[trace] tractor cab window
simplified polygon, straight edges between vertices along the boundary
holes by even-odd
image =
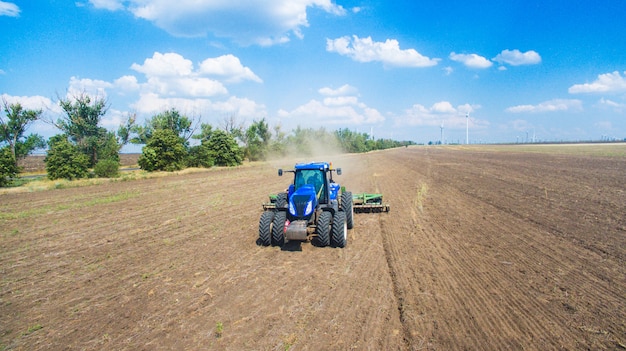
[[[298,189],[305,184],[309,184],[314,186],[318,199],[322,196],[325,190],[324,187],[323,172],[320,170],[299,170],[295,176],[295,188]]]

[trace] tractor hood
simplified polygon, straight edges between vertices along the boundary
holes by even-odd
[[[289,211],[292,216],[299,218],[305,218],[310,217],[317,205],[317,199],[315,189],[312,185],[307,184],[302,186],[298,189],[290,196],[289,203]]]

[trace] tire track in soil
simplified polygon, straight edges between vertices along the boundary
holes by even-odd
[[[413,349],[410,325],[406,322],[408,318],[404,293],[400,280],[403,277],[397,271],[397,258],[402,255],[397,249],[403,246],[395,242],[395,236],[388,230],[389,226],[385,224],[387,216],[395,216],[393,212],[388,213],[374,214],[365,214],[361,216],[376,216],[376,227],[382,238],[382,243],[387,273],[391,280],[391,289],[393,293],[395,305],[398,311],[398,320],[402,328],[402,332],[401,336],[403,343],[402,347],[406,349]],[[367,190],[369,192],[381,192],[381,185],[378,180],[382,179],[383,181],[393,175],[390,171],[393,167],[385,169],[376,164],[379,153],[370,153],[364,162],[367,166],[366,174],[372,175],[366,178],[368,182],[359,182],[358,188]],[[393,199],[398,203],[407,203],[405,198]],[[389,194],[385,195],[383,192],[385,202],[389,198]],[[399,209],[393,208],[391,211],[396,211]]]

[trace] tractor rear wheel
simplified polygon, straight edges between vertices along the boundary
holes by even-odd
[[[350,192],[343,192],[341,196],[341,209],[344,213],[345,211],[346,219],[347,229],[352,229],[353,227],[353,200],[352,193]]]
[[[331,244],[333,247],[337,247],[342,248],[346,246],[347,240],[347,230],[346,213],[342,211],[337,211],[333,218],[332,231]]]
[[[286,220],[286,212],[282,211],[277,211],[274,216],[272,227],[272,245],[277,246],[283,246],[284,242],[284,228]]]
[[[275,215],[273,211],[265,211],[261,215],[259,223],[259,244],[265,246],[269,246],[271,243],[271,239],[272,223]]]
[[[330,228],[332,220],[332,213],[327,211],[323,211],[320,215],[317,222],[316,228],[316,232],[317,236],[312,240],[312,243],[317,246],[321,247],[330,246]]]

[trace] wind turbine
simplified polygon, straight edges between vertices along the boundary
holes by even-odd
[[[441,130],[441,145],[445,144],[444,143],[444,122],[443,120],[440,128]]]

